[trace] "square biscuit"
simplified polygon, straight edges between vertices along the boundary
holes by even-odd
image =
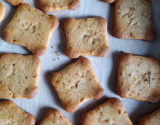
[[[109,52],[108,40],[107,33],[107,21],[102,17],[97,17],[93,18],[89,18],[77,19],[71,18],[67,19],[64,23],[64,29],[66,36],[66,44],[67,42],[66,50],[66,54],[71,58],[76,58],[82,55],[90,56],[94,56],[103,57],[107,56]]]
[[[35,125],[35,117],[32,115],[26,112],[21,109],[13,102],[9,100],[2,100],[4,101],[0,101],[0,124],[3,125]]]
[[[0,98],[15,98],[13,99],[20,98],[26,98],[30,99],[35,97],[37,95],[38,91],[38,87],[37,87],[39,72],[41,62],[39,58],[35,56],[31,55],[10,54],[3,54],[1,55],[0,56]]]
[[[40,125],[74,125],[64,116],[63,115],[60,111],[59,111],[53,108],[49,110],[46,114],[43,120]]]
[[[104,2],[108,3],[112,3],[116,0],[103,0]]]
[[[42,10],[43,11],[46,13],[47,13],[60,10],[67,10],[65,9],[75,10],[79,7],[80,7],[81,2],[79,1],[81,0],[39,0],[40,7]]]
[[[63,105],[63,107],[67,112],[71,113],[77,110],[79,106],[86,102],[87,101],[94,98],[94,99],[98,99],[102,97],[105,93],[91,65],[91,64],[90,60],[84,57],[81,57],[70,65],[68,66],[64,69],[58,72],[53,73],[51,77],[51,82],[53,86],[54,86]]]
[[[25,1],[26,0],[4,0],[6,1],[12,5],[15,6],[19,5]]]
[[[2,2],[0,0],[0,22],[4,19],[5,13],[6,11],[4,6]]]
[[[152,41],[155,39],[156,35],[156,33],[153,22],[152,8],[152,4],[151,0],[116,0],[114,4],[114,16],[115,24],[113,32],[116,37],[122,39],[126,38],[129,39],[140,39],[148,41]]]
[[[25,4],[22,4],[18,7],[14,16],[10,22],[4,30],[3,33],[4,40],[8,42],[23,46],[25,47],[35,55],[37,56],[41,56],[45,54],[46,54],[49,42],[53,32],[58,26],[59,24],[58,20],[55,16],[51,15],[44,14],[44,13],[37,9],[36,9],[28,4],[24,3]]]
[[[125,53],[121,55],[118,61],[118,81],[116,90],[119,95],[123,98],[132,98],[132,99],[145,101],[152,102],[156,102],[160,100],[160,63],[156,58],[150,57],[137,56],[127,53]]]
[[[159,119],[160,115],[160,109],[159,109],[155,111],[149,115],[142,118],[140,118],[139,125],[160,125],[160,117]]]
[[[84,114],[83,115],[81,119],[81,124],[84,125],[132,125],[132,124],[131,120],[130,120],[128,115],[125,110],[125,109],[121,100],[117,98],[112,98],[110,99],[104,103],[98,106],[92,110]]]

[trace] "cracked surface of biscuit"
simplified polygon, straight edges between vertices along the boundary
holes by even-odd
[[[66,44],[67,42],[66,51],[66,55],[67,55],[71,58],[76,58],[82,55],[93,56],[104,57],[108,55],[109,51],[108,41],[107,32],[107,21],[102,17],[97,17],[93,18],[89,18],[77,19],[71,18],[67,19],[64,23],[64,29],[66,37]]]
[[[61,112],[53,108],[49,110],[48,111],[45,116],[44,119],[40,125],[74,125],[64,116],[63,115]]]
[[[79,1],[81,0],[39,0],[40,6],[41,9],[46,13],[48,13],[54,11],[63,10],[68,9],[75,10],[79,7],[80,7],[81,2]]]
[[[160,62],[155,58],[151,57],[135,56],[131,54],[127,53],[125,53],[121,55],[118,62],[118,75],[117,92],[121,97],[126,98],[132,98],[132,99],[145,101],[152,102],[156,102],[160,100]]]
[[[160,117],[159,119],[160,115],[160,109],[159,109],[155,111],[149,115],[142,118],[140,118],[139,125],[160,125]]]
[[[64,69],[58,72],[52,74],[51,78],[51,82],[53,86],[54,86],[63,105],[63,107],[67,112],[71,113],[77,110],[80,105],[91,99],[97,99],[101,98],[104,94],[105,93],[91,65],[91,64],[90,60],[84,57],[81,57],[70,65],[68,66]]]
[[[153,22],[152,8],[152,4],[151,0],[116,0],[114,4],[114,14],[115,26],[113,31],[114,35],[118,38],[125,39],[123,38],[134,39],[140,39],[148,41],[152,41],[155,39],[156,35],[156,33]]]
[[[4,19],[5,13],[6,11],[4,6],[2,2],[0,0],[0,22]]]
[[[0,101],[0,124],[3,125],[33,125],[35,124],[35,120],[34,116],[26,112],[21,109],[13,102],[9,100],[2,100],[4,101]]]
[[[8,42],[26,47],[29,51],[31,51],[34,55],[39,56],[46,54],[49,42],[53,32],[58,26],[59,24],[58,20],[55,16],[51,15],[44,14],[44,13],[37,9],[36,9],[28,4],[24,3],[25,4],[22,4],[18,7],[14,16],[3,32],[3,38]]]
[[[26,0],[4,0],[6,1],[11,4],[11,5],[16,6],[24,2]]]
[[[84,114],[83,115],[81,119],[81,124],[84,125],[132,125],[132,124],[131,120],[130,120],[128,115],[125,110],[125,109],[121,100],[117,98],[112,98],[110,99],[104,103],[98,106],[92,110]]]
[[[37,87],[39,72],[41,62],[39,58],[35,56],[29,55],[11,54],[1,54],[0,57],[0,98],[15,98],[13,99],[20,98],[26,98],[30,99],[35,97],[37,95],[38,91],[38,87]]]

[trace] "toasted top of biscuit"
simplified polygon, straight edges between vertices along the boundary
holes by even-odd
[[[76,61],[71,64],[64,69],[58,72],[52,74],[51,78],[51,82],[53,86],[54,86],[63,105],[63,107],[66,111],[70,113],[76,111],[80,105],[93,98],[96,99],[97,99],[101,98],[104,94],[104,90],[101,85],[97,77],[92,68],[90,60],[84,57],[81,57]]]
[[[54,11],[63,10],[67,9],[76,10],[79,6],[80,8],[80,2],[81,4],[80,0],[39,0],[40,6],[40,7],[42,10],[43,11],[46,13],[48,13]]]
[[[125,53],[121,55],[118,62],[118,75],[117,92],[121,97],[126,98],[130,98],[138,100],[146,101],[151,102],[157,102],[159,99],[160,101],[160,90],[159,92],[160,86],[160,62],[155,58],[151,57],[135,56],[131,54],[127,53]]]
[[[21,109],[13,102],[9,100],[2,100],[4,101],[0,101],[0,124],[3,125],[33,125],[35,124],[35,120],[34,116],[26,112],[25,112]]]
[[[44,14],[44,13],[37,9],[36,9],[28,4],[24,3],[25,4],[22,4],[18,7],[14,16],[3,32],[3,36],[6,41],[12,43],[23,46],[25,47],[35,55],[37,56],[41,56],[45,54],[47,51],[48,46],[51,36],[53,32],[58,26],[59,23],[57,18],[55,16],[51,15]]]
[[[4,54],[0,55],[0,98],[28,98],[28,99],[32,98],[36,96],[38,92],[38,87],[37,87],[39,72],[41,62],[39,58],[35,56],[31,55],[10,54],[9,54]]]
[[[52,109],[49,110],[46,114],[43,120],[40,125],[74,125],[64,116],[63,115],[60,111],[57,110],[52,108]]]
[[[16,6],[20,4],[26,0],[4,0],[6,1],[11,4],[11,5]]]
[[[4,6],[2,2],[0,0],[0,23],[4,18],[5,14],[5,10],[6,11]]]
[[[127,114],[123,105],[122,101],[117,98],[112,98],[110,99],[104,103],[98,106],[92,110],[84,114],[83,115],[81,119],[81,124],[84,125],[132,125],[132,123],[128,116],[128,114]]]

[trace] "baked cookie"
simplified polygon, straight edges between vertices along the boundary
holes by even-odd
[[[155,39],[156,35],[156,33],[153,22],[152,8],[152,4],[151,0],[115,0],[114,7],[114,14],[115,26],[113,32],[116,37],[122,39],[126,38],[131,39],[140,39],[148,41],[152,41]]]
[[[52,109],[49,110],[46,114],[44,118],[44,119],[40,125],[74,125],[64,116],[63,115],[60,111],[57,110],[52,108]]]
[[[9,100],[2,100],[4,101],[0,101],[0,124],[3,125],[34,125],[35,123],[35,117],[32,115],[26,112],[21,109],[13,102]]]
[[[76,10],[79,6],[80,7],[81,2],[79,1],[81,0],[39,0],[40,6],[40,7],[42,10],[43,11],[46,13],[52,12],[53,11],[64,10],[68,9],[72,10]]]
[[[0,23],[4,18],[5,14],[5,10],[6,11],[4,6],[2,2],[0,0]]]
[[[128,114],[127,114],[123,105],[122,101],[117,98],[112,98],[110,99],[104,103],[98,106],[92,110],[84,114],[83,115],[81,119],[81,124],[84,125],[132,125],[132,123],[130,119],[129,118]]]
[[[76,58],[82,55],[93,56],[104,57],[108,55],[109,51],[108,41],[107,32],[107,21],[102,17],[94,17],[96,18],[91,18],[77,19],[71,18],[67,19],[64,23],[64,29],[66,36],[66,40],[67,44],[66,49],[66,54],[71,58]]]
[[[64,69],[58,72],[53,73],[51,77],[51,82],[53,86],[54,86],[63,105],[63,107],[67,112],[71,113],[77,110],[79,106],[86,102],[87,101],[94,98],[94,99],[98,99],[102,97],[105,93],[91,65],[91,64],[90,60],[84,57],[81,57],[76,61],[71,64]]]
[[[112,3],[116,0],[103,0],[104,2],[108,3]]]
[[[37,95],[38,91],[38,87],[37,87],[39,72],[41,62],[39,58],[35,56],[31,55],[10,54],[9,54],[1,54],[0,57],[0,98],[15,98],[13,99],[20,98],[26,98],[30,99],[35,97]]]
[[[39,10],[33,7],[26,3],[24,3],[19,6],[13,18],[4,30],[3,32],[3,36],[6,41],[12,43],[23,46],[25,47],[35,55],[37,56],[41,56],[45,54],[47,51],[48,45],[53,32],[58,26],[59,24],[58,19],[54,16],[45,14]]]
[[[140,119],[139,124],[140,125],[160,125],[160,109],[157,110],[151,114]]]
[[[6,1],[12,5],[15,6],[19,5],[25,1],[26,0],[4,0]]]
[[[145,101],[152,102],[156,102],[160,100],[160,62],[155,58],[151,57],[135,56],[131,54],[127,53],[125,53],[121,55],[118,62],[118,75],[117,92],[122,98],[132,98],[132,99]]]

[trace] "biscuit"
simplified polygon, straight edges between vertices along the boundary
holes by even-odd
[[[64,10],[68,9],[72,10],[76,10],[79,6],[80,7],[81,2],[79,1],[81,0],[39,0],[40,7],[42,10],[43,11],[46,13],[52,12],[53,11]]]
[[[9,100],[2,100],[4,101],[0,101],[0,124],[3,125],[34,125],[35,123],[35,117],[32,115],[26,112],[21,109],[13,102]]]
[[[151,114],[140,119],[139,124],[140,125],[160,125],[160,117],[159,119],[160,115],[160,109],[157,110]]]
[[[4,19],[5,13],[6,11],[4,6],[2,2],[0,0],[0,22]]]
[[[112,3],[116,0],[103,0],[104,2],[108,3]]]
[[[26,0],[4,0],[6,1],[12,5],[15,6],[19,5],[25,1]]]
[[[63,105],[63,107],[67,112],[71,113],[77,110],[79,106],[86,102],[87,101],[94,98],[94,99],[98,99],[102,97],[105,93],[91,65],[91,64],[90,60],[84,57],[81,57],[70,65],[68,66],[64,69],[58,72],[53,73],[51,77],[51,82],[53,86],[54,86]]]
[[[37,9],[36,9],[28,4],[24,3],[19,6],[13,18],[4,30],[3,32],[3,36],[6,41],[12,43],[23,46],[25,47],[35,55],[37,56],[41,56],[45,54],[46,54],[49,42],[53,32],[58,26],[59,24],[58,20],[55,16],[51,15],[44,14],[44,13]]]
[[[37,87],[39,72],[41,62],[39,58],[35,56],[31,55],[10,54],[9,54],[1,54],[0,57],[0,98],[15,98],[13,99],[20,98],[26,98],[30,99],[35,97],[37,95],[38,91],[38,87]]]
[[[135,56],[131,54],[127,53],[125,53],[121,55],[118,62],[118,80],[117,87],[116,89],[118,94],[123,98],[132,98],[132,99],[145,101],[152,102],[156,102],[160,100],[160,62],[155,58],[151,57]]]
[[[40,125],[74,125],[64,116],[63,115],[60,111],[59,111],[53,108],[49,110],[46,114],[44,118],[44,119]]]
[[[131,120],[130,120],[128,115],[125,110],[125,109],[121,100],[117,98],[112,98],[110,99],[104,103],[98,106],[92,110],[84,114],[83,115],[81,119],[81,124],[84,125],[132,125],[132,124]]]
[[[107,21],[102,17],[96,17],[94,18],[89,18],[77,19],[71,18],[67,19],[64,23],[64,29],[66,36],[66,40],[67,44],[66,49],[66,54],[71,58],[76,58],[82,55],[93,56],[104,57],[108,55],[109,51],[108,41],[107,32]]]
[[[152,41],[155,39],[156,35],[156,33],[153,22],[152,8],[152,4],[151,0],[116,0],[114,4],[114,12],[115,24],[113,32],[116,37],[122,39],[126,38],[129,39],[140,39],[148,41]]]

